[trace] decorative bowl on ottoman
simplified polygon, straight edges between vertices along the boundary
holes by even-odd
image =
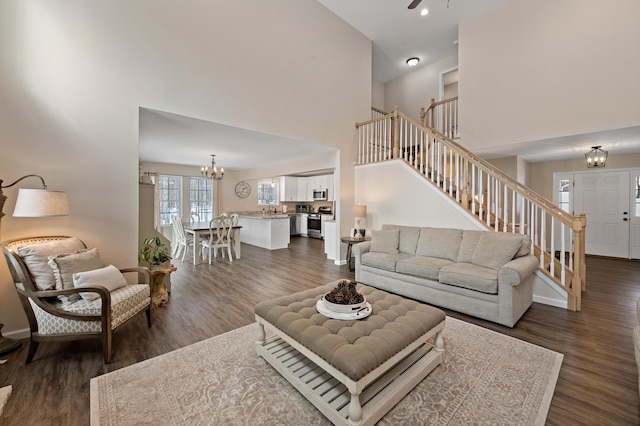
[[[321,314],[334,319],[348,320],[366,318],[371,312],[371,307],[364,296],[358,293],[356,289],[356,283],[348,280],[340,280],[335,288],[330,292],[325,294],[316,304],[316,308]]]

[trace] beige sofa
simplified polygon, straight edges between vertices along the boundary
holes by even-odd
[[[358,282],[441,307],[450,309],[511,327],[516,323],[532,303],[533,272],[537,269],[537,258],[530,253],[531,240],[525,235],[486,231],[479,231],[443,228],[415,227],[395,225],[383,225],[381,231],[373,231],[372,240],[354,245],[356,276]]]

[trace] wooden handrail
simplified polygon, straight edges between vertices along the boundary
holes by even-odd
[[[586,267],[584,261],[584,231],[586,227],[586,217],[569,214],[541,195],[527,187],[435,129],[418,123],[395,107],[393,112],[367,121],[356,123],[358,131],[359,164],[397,159],[402,159],[477,217],[484,225],[497,231],[526,233],[531,236],[532,244],[531,249],[540,259],[540,269],[568,292],[568,309],[579,310],[581,306],[581,292],[585,289]],[[441,104],[458,99],[454,98],[437,103],[432,100],[432,105]],[[559,251],[561,260],[555,259]]]

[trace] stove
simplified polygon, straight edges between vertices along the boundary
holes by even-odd
[[[323,219],[333,218],[332,206],[320,206],[317,212],[313,213],[309,213],[307,221],[307,233],[308,237],[312,238],[323,239],[322,228],[322,223]]]

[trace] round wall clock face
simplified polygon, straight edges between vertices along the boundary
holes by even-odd
[[[236,184],[235,189],[235,193],[238,197],[243,198],[245,198],[249,196],[251,191],[250,185],[246,182],[245,181],[241,181]]]

